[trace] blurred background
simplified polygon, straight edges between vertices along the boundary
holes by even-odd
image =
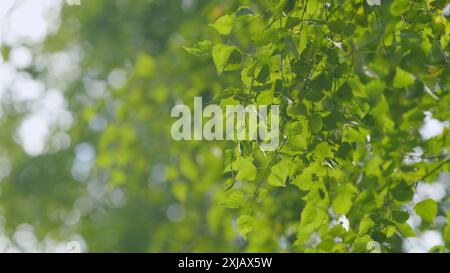
[[[52,0],[0,0],[0,252],[62,252],[79,251],[88,252],[273,251],[289,251],[287,238],[272,236],[270,229],[251,245],[247,245],[236,230],[236,213],[220,205],[224,197],[223,159],[224,143],[173,142],[170,137],[170,109],[177,102],[191,103],[196,94],[209,99],[238,79],[236,74],[219,78],[209,59],[190,55],[182,48],[218,35],[206,24],[249,1],[189,0],[86,0],[74,1]],[[449,197],[450,175],[442,172],[437,183],[419,185],[414,201],[430,198],[443,202]],[[429,230],[404,242],[398,251],[421,252],[444,242],[440,231]],[[440,134],[450,123],[427,116],[420,132],[425,139]],[[409,222],[416,227],[420,225],[420,218],[413,216]],[[266,6],[252,3],[254,9],[264,11]],[[435,220],[445,225],[445,218]]]

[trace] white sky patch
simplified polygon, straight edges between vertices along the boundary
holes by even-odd
[[[64,78],[66,82],[73,77],[70,76],[74,74],[78,77],[79,71],[76,71],[78,57],[75,53],[69,54],[69,52],[58,52],[52,54],[49,56],[45,56],[47,60],[47,65],[48,74],[52,76],[51,80],[57,80],[57,78]]]
[[[7,46],[11,48],[8,60],[0,60],[0,104],[13,104],[15,111],[26,114],[16,132],[16,141],[21,144],[25,152],[32,156],[39,155],[49,150],[47,142],[53,143],[49,149],[56,152],[55,148],[67,148],[70,143],[70,137],[63,132],[71,127],[73,120],[71,113],[66,110],[66,104],[62,92],[52,89],[44,83],[55,83],[54,78],[41,80],[36,79],[29,74],[19,70],[35,66],[34,62],[42,56],[33,50],[34,46],[44,41],[48,34],[52,33],[59,28],[59,16],[62,0],[0,0],[0,46]],[[71,56],[78,57],[70,52],[64,53],[52,53],[41,69],[47,69],[49,73],[59,77],[59,82],[68,83],[69,79],[64,77],[68,75],[77,76],[76,69],[78,65]],[[58,137],[51,138],[54,132]]]
[[[12,49],[9,58],[10,56],[10,62],[17,68],[21,69],[28,68],[32,63],[32,54],[30,50],[26,47],[17,47]]]
[[[65,241],[57,241],[47,235],[43,240],[39,240],[32,225],[31,225],[25,223],[18,226],[17,227],[12,237],[8,238],[4,233],[3,227],[0,225],[0,253],[35,253],[35,252],[52,253],[84,252],[87,251],[86,243],[80,235],[76,234],[68,235]],[[0,217],[0,223],[4,220]]]
[[[7,21],[8,17],[6,16],[13,6],[16,0],[4,0],[0,1],[0,43],[1,46],[1,38],[3,35],[3,30],[5,25],[5,21]]]
[[[0,63],[0,76],[1,74],[0,81],[0,103],[2,95],[11,84],[13,81],[16,74],[16,68],[12,65],[8,63]]]
[[[181,222],[185,219],[186,215],[186,212],[184,207],[182,204],[174,203],[167,207],[166,214],[168,218],[171,222],[177,223]]]
[[[122,207],[126,202],[126,196],[122,189],[116,188],[112,193],[110,197],[111,205],[114,207]]]
[[[53,128],[54,129],[67,130],[72,125],[73,119],[71,113],[64,109],[66,104],[62,92],[55,90],[49,90],[38,100],[34,102],[34,112],[24,119],[18,130],[18,142],[22,145],[25,152],[32,156],[36,156],[45,152],[47,139],[48,139]],[[63,145],[60,147],[64,147],[68,145]]]
[[[412,152],[405,155],[404,162],[407,166],[408,165],[420,162],[424,159],[422,159],[423,153],[423,149],[420,147],[414,147]]]
[[[366,0],[367,4],[370,6],[381,5],[381,0]]]
[[[34,42],[39,42],[43,41],[46,36],[47,29],[45,19],[42,12],[41,4],[37,1],[26,1],[19,5],[18,8],[13,11],[10,16],[10,31],[14,32],[15,35],[12,35],[7,32],[8,36],[7,37],[12,40],[17,37],[18,38],[29,39]]]
[[[107,119],[100,115],[95,115],[89,122],[89,127],[93,130],[98,131],[102,131],[106,128],[107,124]]]
[[[416,193],[413,199],[414,203],[417,203],[430,198],[438,202],[442,201],[443,197],[444,199],[446,195],[446,190],[449,185],[445,185],[444,182],[426,183],[421,182],[417,184]]]
[[[449,17],[450,15],[450,4],[448,4],[442,11],[442,12],[444,16]]]
[[[114,69],[108,76],[108,82],[111,86],[111,87],[115,89],[119,89],[125,86],[127,79],[127,73],[125,70],[121,69]]]
[[[11,90],[12,100],[16,102],[20,102],[29,100],[33,100],[37,99],[42,96],[45,92],[45,87],[43,83],[35,80],[27,73],[24,72],[16,74],[13,84],[10,86]]]
[[[407,239],[403,241],[403,243],[402,247],[404,252],[413,253],[423,253],[428,252],[429,249],[435,246],[442,245],[444,243],[442,238],[442,234],[439,231],[429,230],[427,231],[426,231],[422,234],[416,237]]]
[[[36,156],[43,153],[45,148],[44,141],[47,137],[49,133],[47,120],[39,116],[32,115],[23,121],[18,131],[19,137],[22,145],[25,152],[32,156]]]
[[[342,224],[343,227],[348,233],[349,229],[349,224],[350,226],[348,218],[344,215],[342,215],[340,216],[338,221]]]
[[[83,163],[91,163],[95,158],[95,150],[93,146],[91,144],[87,143],[79,143],[75,148],[75,153],[76,159]]]
[[[64,150],[69,148],[71,144],[71,138],[69,134],[64,132],[59,132],[55,134],[54,134],[51,139],[50,144],[51,145],[50,150],[52,152],[57,152],[61,150]]]
[[[9,45],[18,45],[23,43],[34,44],[42,42],[48,34],[56,30],[59,26],[58,17],[60,6],[60,0],[2,0],[0,3],[0,30],[0,41]]]
[[[448,121],[442,122],[436,119],[432,118],[432,114],[430,112],[426,112],[423,126],[421,127],[419,131],[421,135],[424,139],[429,139],[439,135],[443,132],[444,128],[449,126],[449,122]]]

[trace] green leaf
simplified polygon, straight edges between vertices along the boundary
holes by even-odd
[[[359,225],[359,229],[358,234],[361,235],[367,234],[372,227],[375,226],[375,223],[367,214],[361,221]]]
[[[304,169],[303,169],[302,173],[295,178],[292,182],[292,184],[296,185],[299,189],[303,191],[307,191],[310,190],[316,180],[321,176],[325,174],[326,174],[326,169],[316,162],[314,162],[309,166]]]
[[[341,19],[337,19],[330,22],[329,27],[332,32],[336,32],[337,33],[342,34],[346,25],[346,23],[345,21]]]
[[[393,87],[396,88],[400,88],[398,89],[404,88],[411,85],[415,82],[415,77],[411,74],[410,73],[405,71],[399,67],[397,67],[395,76],[393,82]]]
[[[372,239],[378,242],[382,242],[386,240],[386,234],[378,230],[373,230],[375,231],[372,231],[370,235]]]
[[[236,13],[236,17],[239,17],[245,15],[251,15],[251,16],[255,15],[255,13],[251,8],[243,6],[244,7],[240,7]]]
[[[431,223],[434,222],[434,218],[435,218],[438,211],[438,205],[434,200],[430,199],[426,199],[426,200],[420,202],[415,205],[414,210],[418,216],[419,215],[424,221]]]
[[[213,43],[207,39],[196,44],[192,47],[183,47],[185,50],[191,54],[198,56],[211,54],[212,46],[213,48]]]
[[[406,183],[402,182],[401,182],[392,190],[392,194],[395,199],[399,201],[403,201],[403,202],[411,200],[414,194],[411,188]]]
[[[300,18],[294,17],[288,17],[286,21],[285,26],[287,28],[292,28],[300,24]]]
[[[444,240],[448,243],[450,243],[450,210],[448,210],[447,213],[447,223],[443,231]]]
[[[11,53],[11,48],[7,46],[1,46],[1,54],[3,58],[4,61],[5,59],[5,61],[9,59],[10,51]]]
[[[328,143],[324,142],[320,142],[314,149],[314,155],[317,159],[321,160],[327,157],[332,157],[333,153],[332,152],[331,146]]]
[[[408,11],[409,8],[411,4],[409,0],[394,0],[390,8],[390,11],[393,16],[399,16]]]
[[[225,183],[225,191],[227,191],[231,189],[235,184],[235,180],[231,178],[230,178],[226,180]]]
[[[240,207],[244,205],[245,201],[245,196],[243,192],[238,190],[230,190],[230,192],[225,200],[221,205],[228,208],[235,209]]]
[[[231,71],[239,69],[241,65],[241,60],[242,58],[240,50],[237,47],[223,44],[219,44],[214,46],[212,52],[213,60],[215,64],[217,71],[219,75],[226,71]]]
[[[240,233],[242,237],[246,240],[247,238],[247,234],[253,230],[254,219],[255,218],[249,215],[242,215],[238,218],[237,222],[237,226]]]
[[[408,238],[409,237],[413,237],[415,236],[415,232],[414,231],[409,224],[405,223],[398,225],[399,230],[400,230],[402,235]]]
[[[325,224],[328,219],[328,213],[323,209],[318,207],[310,202],[306,205],[301,214],[301,218],[300,227],[297,234],[297,239],[295,243],[297,245],[301,245],[305,243],[309,238],[314,231]],[[317,191],[311,191],[310,194],[317,195]]]
[[[298,119],[304,117],[305,114],[307,110],[306,111],[306,106],[302,103],[297,103],[288,106],[287,111],[288,115],[290,116]]]
[[[249,158],[245,158],[239,157],[234,163],[234,168],[238,171],[236,177],[236,179],[240,180],[244,180],[253,181],[256,177],[257,173],[257,169],[256,168],[253,164],[251,159]]]
[[[350,86],[346,83],[340,87],[336,93],[337,98],[341,101],[349,101],[353,98],[353,94]]]
[[[336,194],[332,202],[332,206],[335,213],[338,214],[346,215],[350,210],[353,204],[353,199],[357,192],[357,190],[355,186],[349,183],[345,183],[347,184],[342,184],[338,185],[336,190]]]
[[[404,211],[403,211],[396,210],[392,212],[392,216],[395,221],[399,223],[405,223],[409,218],[409,213]]]
[[[402,40],[402,44],[404,45],[408,45],[419,46],[422,42],[422,38],[417,32],[405,29],[404,28],[401,32],[400,36]]]
[[[309,125],[310,123],[310,129],[311,133],[315,134],[319,132],[322,128],[323,125],[321,116],[319,114],[315,113],[312,113],[310,119]]]
[[[271,173],[268,178],[268,184],[275,187],[284,187],[285,185],[286,179],[289,173],[289,171],[290,165],[288,160],[284,159],[278,163],[273,166],[271,170]]]
[[[310,101],[313,102],[317,102],[321,100],[324,96],[324,91],[326,91],[330,90],[331,86],[331,82],[329,78],[324,74],[326,73],[322,73],[311,81],[310,84],[310,88],[305,90],[305,98]]]
[[[153,74],[155,69],[155,62],[153,58],[153,57],[146,53],[140,53],[138,57],[136,65],[135,70],[136,75],[140,77],[147,77]]]
[[[307,136],[303,131],[303,127],[301,122],[294,122],[287,125],[287,135],[289,140],[289,144],[293,145],[296,148],[301,150],[302,149],[306,149],[308,144],[307,137]]]
[[[287,0],[287,2],[283,9],[283,11],[286,15],[287,14],[294,10],[296,2],[296,0]]]
[[[285,39],[285,45],[286,51],[289,55],[290,56],[294,59],[298,59],[300,54],[299,53],[298,51],[295,43],[290,36],[286,36]]]
[[[447,249],[445,249],[447,248],[441,245],[438,245],[433,247],[428,250],[428,253],[448,253]]]
[[[292,182],[292,184],[296,185],[299,189],[305,191],[309,190],[313,182],[313,178],[311,173],[307,172],[303,172],[303,173],[297,176]]]
[[[274,14],[274,18],[277,18],[281,16],[284,8],[287,4],[287,1],[289,0],[279,0],[277,4],[272,8],[272,13]]]
[[[281,29],[268,29],[268,30],[255,34],[252,38],[255,42],[256,47],[257,46],[261,46],[266,45],[270,43],[275,44],[278,42],[282,41],[282,37],[283,39],[285,35],[285,32]]]
[[[258,82],[263,83],[266,81],[270,74],[270,69],[268,65],[263,65],[260,70],[256,79]]]
[[[223,35],[227,35],[231,33],[233,26],[235,18],[235,15],[233,14],[229,15],[225,15],[218,18],[213,24],[209,24],[209,26],[213,28],[219,33]]]

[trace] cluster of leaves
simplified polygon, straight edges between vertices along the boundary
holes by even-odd
[[[439,249],[443,250],[450,245],[449,225],[435,225],[434,220],[439,215],[449,218],[448,205],[427,199],[414,205],[414,210],[408,210],[419,182],[433,183],[442,171],[450,171],[448,127],[438,136],[424,140],[419,131],[427,112],[440,121],[450,120],[450,24],[442,12],[446,1],[381,1],[381,6],[373,1],[355,1],[281,0],[240,6],[233,12],[222,16],[209,25],[222,37],[220,42],[205,40],[185,49],[195,55],[211,57],[219,76],[226,79],[240,76],[240,83],[232,82],[231,86],[216,97],[221,105],[240,104],[279,104],[281,108],[281,144],[275,152],[263,152],[257,142],[237,141],[225,152],[226,193],[222,205],[238,212],[237,226],[242,236],[248,240],[247,250],[261,250],[262,246],[272,243],[271,249],[277,248],[280,240],[288,243],[287,249],[297,251],[370,251],[374,241],[386,251],[399,251],[403,238],[415,236],[413,229],[407,222],[413,212],[422,218],[421,229],[442,229],[447,244]]]

